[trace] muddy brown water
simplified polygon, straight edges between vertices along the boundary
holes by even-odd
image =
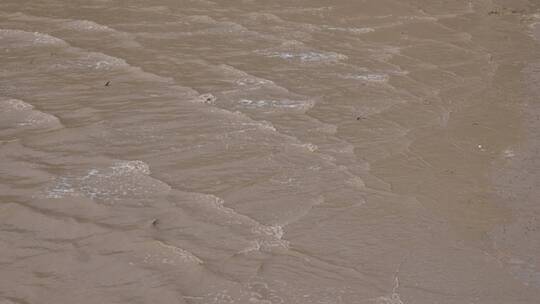
[[[540,303],[540,105],[540,3],[536,1],[429,1],[425,0],[285,1],[1,0],[0,5],[0,303],[364,303],[387,304],[449,303]]]

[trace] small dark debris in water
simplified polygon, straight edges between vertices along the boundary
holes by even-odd
[[[496,15],[500,15],[500,12],[495,10],[491,10],[493,11],[489,11],[488,14],[489,16]]]
[[[522,15],[526,13],[526,11],[522,9],[520,10],[513,9],[512,11],[511,9],[511,13],[514,14],[520,14]]]
[[[472,124],[473,126],[477,126],[480,124],[477,122],[473,122]]]
[[[356,117],[357,122],[358,121],[366,119],[366,117],[361,116],[357,116],[359,117]]]
[[[105,84],[105,86],[108,86],[106,87],[110,86],[111,82],[109,81],[108,80]]]
[[[152,220],[151,224],[154,228],[155,227],[159,224],[159,220],[158,219],[153,219],[155,220]]]

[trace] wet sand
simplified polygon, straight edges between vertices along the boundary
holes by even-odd
[[[273,1],[44,1],[4,0],[0,5],[0,303],[478,303],[537,303],[540,296],[539,124],[540,70],[540,5],[534,1]]]

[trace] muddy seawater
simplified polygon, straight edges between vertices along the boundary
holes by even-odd
[[[462,0],[450,1],[404,0],[265,1],[253,0],[1,0],[0,5],[0,304],[54,303],[321,304],[475,304],[540,303],[540,5],[536,0]]]

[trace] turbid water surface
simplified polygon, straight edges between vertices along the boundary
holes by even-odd
[[[157,0],[1,0],[0,5],[0,304],[55,303],[193,303],[252,303],[499,304],[540,303],[540,43],[540,3],[535,0],[359,0],[219,1]]]

